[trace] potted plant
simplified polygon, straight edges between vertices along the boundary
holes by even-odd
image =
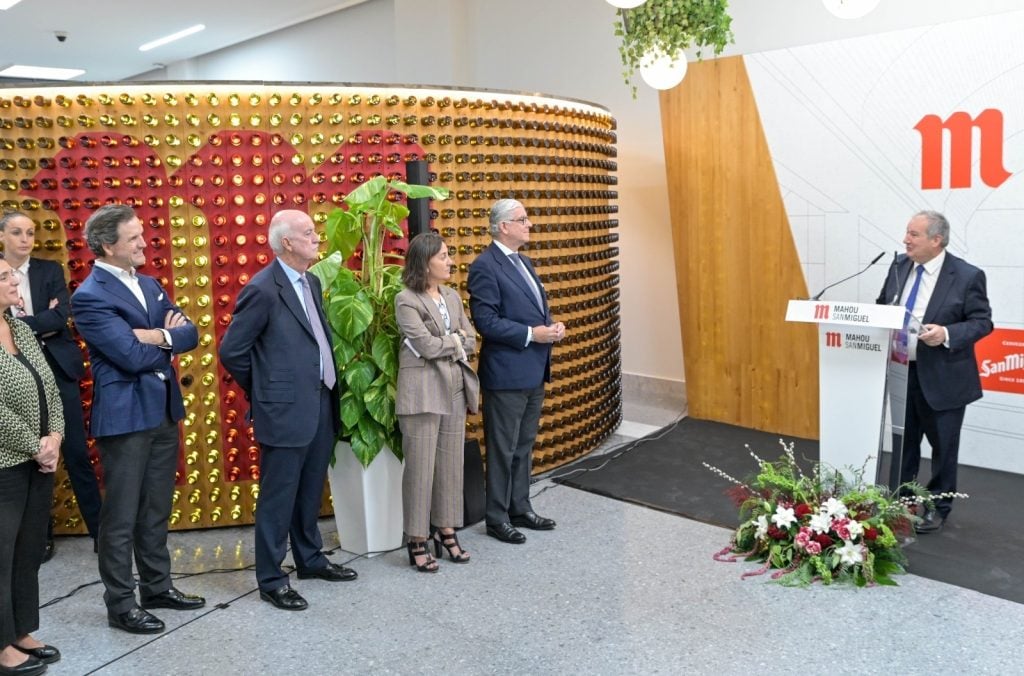
[[[692,47],[696,47],[696,56],[700,60],[703,47],[712,47],[716,56],[722,52],[726,45],[734,41],[727,0],[648,0],[633,9],[618,9],[614,27],[616,36],[623,38],[619,49],[624,69],[623,76],[635,99],[637,88],[631,78],[644,63],[663,55],[669,57],[674,61],[684,57],[683,51]]]
[[[401,485],[401,438],[395,413],[395,399],[398,369],[399,332],[394,313],[394,298],[401,289],[401,266],[386,262],[383,247],[386,233],[403,238],[401,224],[410,212],[404,204],[391,200],[396,192],[411,198],[447,199],[449,192],[446,188],[414,185],[377,176],[350,192],[343,200],[344,206],[330,211],[326,223],[327,255],[310,269],[323,283],[325,312],[332,331],[334,357],[342,390],[340,409],[342,428],[329,475],[342,548],[358,553],[387,550],[401,545],[402,526]],[[355,271],[346,264],[361,248],[361,267]]]

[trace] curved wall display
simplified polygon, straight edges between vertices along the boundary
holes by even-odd
[[[534,455],[534,471],[546,470],[590,452],[616,428],[621,419],[618,291],[615,121],[605,109],[584,102],[507,92],[366,85],[161,82],[152,84],[121,84],[0,89],[0,200],[4,209],[23,210],[37,222],[37,255],[65,262],[72,290],[88,275],[93,257],[83,241],[83,226],[93,210],[106,203],[133,205],[147,229],[147,273],[157,277],[200,328],[200,348],[181,356],[178,367],[186,408],[171,528],[193,528],[251,523],[259,491],[259,452],[245,419],[244,395],[218,363],[216,347],[229,322],[237,291],[272,258],[265,236],[270,217],[279,208],[305,208],[319,226],[347,192],[376,175],[405,179],[406,162],[425,160],[431,183],[452,189],[453,199],[431,204],[431,226],[448,241],[456,267],[450,283],[466,298],[467,267],[488,244],[487,213],[493,200],[510,196],[524,203],[534,225],[529,251],[545,284],[554,316],[567,324],[567,338],[554,348],[553,369]],[[84,532],[68,479],[60,470],[54,504],[58,533]],[[467,421],[467,438],[483,439],[479,417]],[[384,250],[401,256],[407,240],[391,239]],[[91,381],[82,382],[84,407],[91,404]],[[103,479],[93,439],[89,451]]]

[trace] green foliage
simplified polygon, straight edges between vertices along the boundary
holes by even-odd
[[[632,9],[619,9],[614,25],[615,35],[623,38],[619,49],[624,69],[623,76],[635,99],[637,90],[631,79],[650,52],[658,52],[670,56],[692,47],[696,47],[696,55],[700,60],[703,48],[711,47],[716,56],[721,53],[727,44],[734,42],[727,0],[647,0],[644,4]]]
[[[323,283],[326,313],[332,332],[334,357],[343,387],[340,406],[342,424],[341,437],[349,441],[356,456],[364,467],[368,466],[386,444],[401,459],[401,438],[395,413],[395,399],[398,370],[399,332],[394,315],[394,299],[402,288],[401,266],[384,263],[383,242],[386,232],[402,237],[401,222],[410,214],[406,206],[388,199],[390,192],[396,191],[412,198],[447,199],[449,192],[446,188],[412,185],[378,176],[362,184],[344,198],[344,207],[332,210],[326,219],[327,256],[310,269]],[[362,270],[352,271],[345,264],[362,245]]]

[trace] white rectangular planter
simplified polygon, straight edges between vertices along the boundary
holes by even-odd
[[[328,469],[335,518],[342,550],[358,554],[388,551],[402,546],[403,532],[402,481],[403,465],[389,448],[383,448],[367,469],[362,467],[347,442],[338,442],[335,449],[336,464]]]

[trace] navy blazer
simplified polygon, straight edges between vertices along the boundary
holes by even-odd
[[[140,342],[132,330],[163,328],[167,312],[181,310],[169,300],[166,292],[154,278],[138,274],[139,283],[146,301],[146,309],[123,282],[106,270],[96,267],[73,294],[71,300],[77,330],[87,344],[93,377],[93,400],[91,411],[90,433],[95,437],[111,436],[153,429],[162,424],[168,411],[175,422],[184,417],[184,408],[176,373],[171,360],[173,355],[193,350],[198,344],[198,331],[192,322],[169,330],[173,348],[166,349]]]
[[[55,261],[31,258],[29,268],[29,283],[34,314],[21,318],[43,343],[43,352],[49,357],[51,368],[56,366],[68,380],[81,380],[85,374],[83,355],[68,326],[68,319],[70,315],[70,297],[61,265]],[[54,298],[58,301],[55,307],[49,309],[49,304]]]
[[[283,447],[304,447],[314,439],[320,408],[320,352],[310,324],[295,289],[279,261],[275,260],[254,276],[239,293],[231,322],[221,341],[219,351],[221,363],[247,395],[251,406],[250,415],[256,438],[261,444]],[[331,331],[323,312],[320,280],[314,274],[307,274],[311,292],[327,338],[331,343]],[[337,384],[332,391],[333,433],[337,435],[340,425]],[[333,363],[324,364],[325,368],[336,368]]]
[[[917,374],[925,399],[933,410],[948,410],[964,406],[982,397],[982,393],[974,346],[976,342],[991,332],[993,327],[984,271],[947,252],[945,260],[939,272],[934,289],[923,317],[923,324],[936,324],[946,327],[949,335],[949,348],[942,346],[931,347],[920,341],[917,345]],[[913,263],[904,253],[891,265],[877,302],[882,305],[898,303],[902,290],[911,274]]]
[[[541,325],[550,325],[552,321],[543,286],[527,256],[519,255],[541,292],[542,306],[538,307],[535,297],[530,287],[514,264],[494,242],[470,264],[468,284],[472,322],[484,340],[479,355],[478,375],[483,389],[498,390],[533,389],[550,380],[551,344],[532,342],[527,345],[528,328]]]

